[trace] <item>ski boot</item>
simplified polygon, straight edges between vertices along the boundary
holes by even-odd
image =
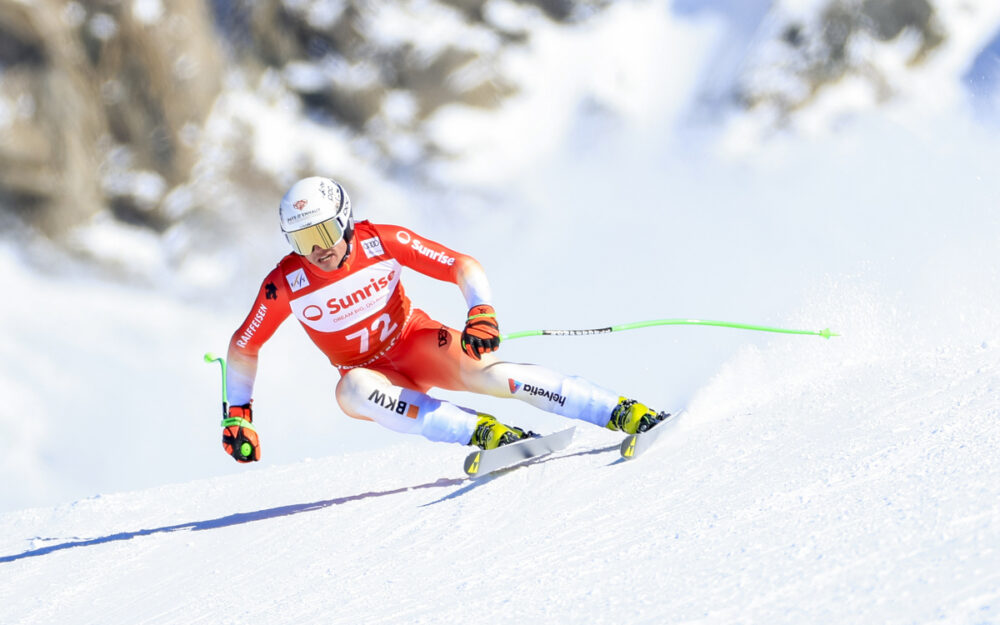
[[[529,436],[534,436],[534,432],[527,432],[519,428],[505,425],[489,415],[482,413],[476,413],[479,418],[471,440],[469,444],[477,446],[484,450],[494,449]]]
[[[606,427],[611,430],[620,431],[630,434],[645,432],[671,415],[665,412],[656,412],[645,405],[635,400],[620,397],[619,403],[613,410],[609,421]]]

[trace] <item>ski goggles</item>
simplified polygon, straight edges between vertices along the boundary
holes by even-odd
[[[308,256],[316,245],[324,250],[331,248],[344,238],[344,231],[335,217],[315,225],[291,232],[286,232],[285,237],[295,252],[304,256]]]

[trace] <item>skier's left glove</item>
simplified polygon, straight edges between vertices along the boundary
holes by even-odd
[[[500,343],[500,334],[494,309],[489,305],[483,304],[472,307],[469,311],[465,327],[461,339],[461,345],[466,354],[479,361],[483,353],[489,353],[497,350]]]
[[[227,416],[222,422],[223,432],[222,442],[225,451],[240,463],[247,463],[260,460],[260,446],[257,433],[252,424],[252,411],[250,403],[239,406],[229,406]]]

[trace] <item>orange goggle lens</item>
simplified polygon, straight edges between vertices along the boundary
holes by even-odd
[[[343,231],[336,219],[330,219],[319,224],[303,229],[285,233],[286,238],[295,252],[301,255],[309,255],[315,246],[325,249],[331,248],[343,238]]]

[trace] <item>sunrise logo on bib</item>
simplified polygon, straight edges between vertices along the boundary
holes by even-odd
[[[301,323],[314,330],[328,333],[345,329],[383,309],[398,285],[401,266],[394,259],[374,264],[337,282],[290,301],[293,314]]]

